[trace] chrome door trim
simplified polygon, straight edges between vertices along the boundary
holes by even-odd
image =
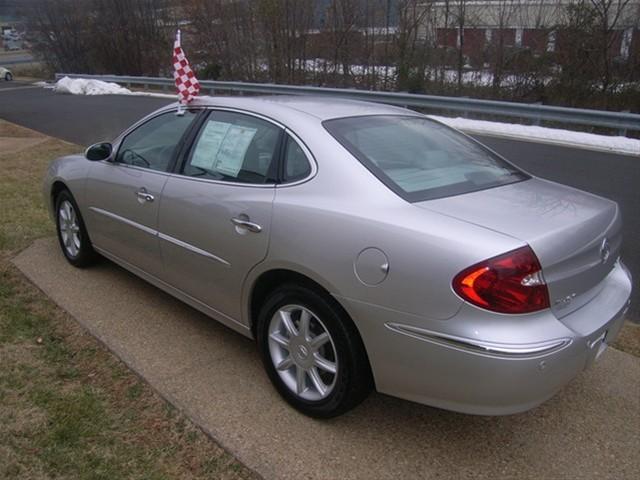
[[[195,246],[183,241],[163,233],[159,232],[157,234],[159,238],[173,244],[181,247],[192,252],[216,261],[228,267],[232,266],[228,261],[209,252],[201,249]]]
[[[571,339],[567,338],[560,338],[546,342],[526,345],[513,345],[495,344],[434,332],[411,326],[395,323],[386,323],[385,327],[394,332],[409,336],[416,339],[438,344],[449,347],[453,347],[465,350],[474,353],[511,358],[534,357],[549,354],[560,350],[566,347],[571,343]]]
[[[153,236],[157,236],[158,232],[155,230],[146,226],[121,216],[100,208],[91,206],[93,207],[89,207],[89,210],[118,221],[119,221]]]
[[[188,243],[155,230],[116,214],[96,207],[89,207],[90,210],[97,213],[118,221],[156,237],[174,244],[190,251],[221,263],[226,266],[230,267],[231,265],[228,261],[209,252],[201,249]]]
[[[140,171],[146,173],[150,173],[168,177],[172,176],[172,172],[161,171],[139,166],[127,164],[113,160],[103,160],[99,162],[108,165],[112,166],[115,168],[123,168]]]
[[[276,183],[262,184],[257,184],[237,182],[224,181],[211,179],[200,178],[187,175],[184,175],[180,173],[172,173],[171,176],[176,177],[182,179],[187,179],[193,181],[209,183],[229,186],[251,188],[270,188],[274,189],[277,185]]]

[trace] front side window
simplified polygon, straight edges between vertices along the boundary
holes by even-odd
[[[343,118],[323,122],[325,128],[381,181],[404,199],[414,202],[462,194],[528,179],[527,175],[488,150],[454,130],[424,117],[383,115]]]
[[[282,132],[280,128],[266,121],[247,115],[230,112],[213,111],[201,129],[182,174],[195,177],[234,182],[257,184],[274,183],[277,176],[277,159],[280,137]]]
[[[177,147],[182,137],[197,115],[198,111],[187,111],[182,115],[178,115],[174,112],[165,113],[153,118],[136,129],[125,137],[120,146],[116,158],[116,162],[165,172],[169,170]]]

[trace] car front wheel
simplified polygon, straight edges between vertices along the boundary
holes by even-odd
[[[12,81],[13,79],[13,77],[11,73],[7,72],[5,75],[5,80],[8,81]]]
[[[363,344],[353,323],[331,298],[305,286],[290,284],[278,288],[268,298],[261,309],[258,320],[257,336],[264,366],[273,384],[284,399],[294,407],[306,415],[319,418],[330,418],[341,414],[356,406],[367,396],[372,387],[371,373]]]
[[[77,267],[85,267],[94,263],[96,259],[97,255],[93,249],[83,221],[76,203],[72,196],[68,191],[64,190],[57,196],[55,204],[57,235],[62,251],[69,263]]]

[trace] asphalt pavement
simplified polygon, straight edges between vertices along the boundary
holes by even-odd
[[[328,421],[313,420],[296,412],[279,398],[263,370],[255,344],[106,260],[89,269],[77,269],[66,263],[55,238],[41,239],[18,255],[14,262],[34,283],[106,345],[163,396],[192,419],[246,465],[267,479],[532,479],[553,479],[636,480],[640,469],[638,450],[640,438],[640,358],[609,348],[598,361],[542,406],[522,414],[503,417],[470,416],[436,409],[374,393],[362,405],[342,416]]]
[[[535,175],[579,188],[617,201],[621,208],[624,221],[624,240],[622,256],[634,276],[634,290],[629,317],[636,322],[640,320],[640,256],[640,249],[636,246],[640,235],[640,157],[510,139],[475,135],[482,141],[517,165]],[[173,101],[169,99],[137,96],[79,96],[56,94],[50,90],[32,87],[18,82],[0,82],[0,118],[84,146],[100,141],[112,139],[132,123],[152,111]]]

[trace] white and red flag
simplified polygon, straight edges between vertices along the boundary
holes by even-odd
[[[187,59],[181,46],[181,33],[178,29],[176,36],[173,53],[174,77],[180,104],[187,104],[193,100],[198,94],[200,89],[200,85]]]

